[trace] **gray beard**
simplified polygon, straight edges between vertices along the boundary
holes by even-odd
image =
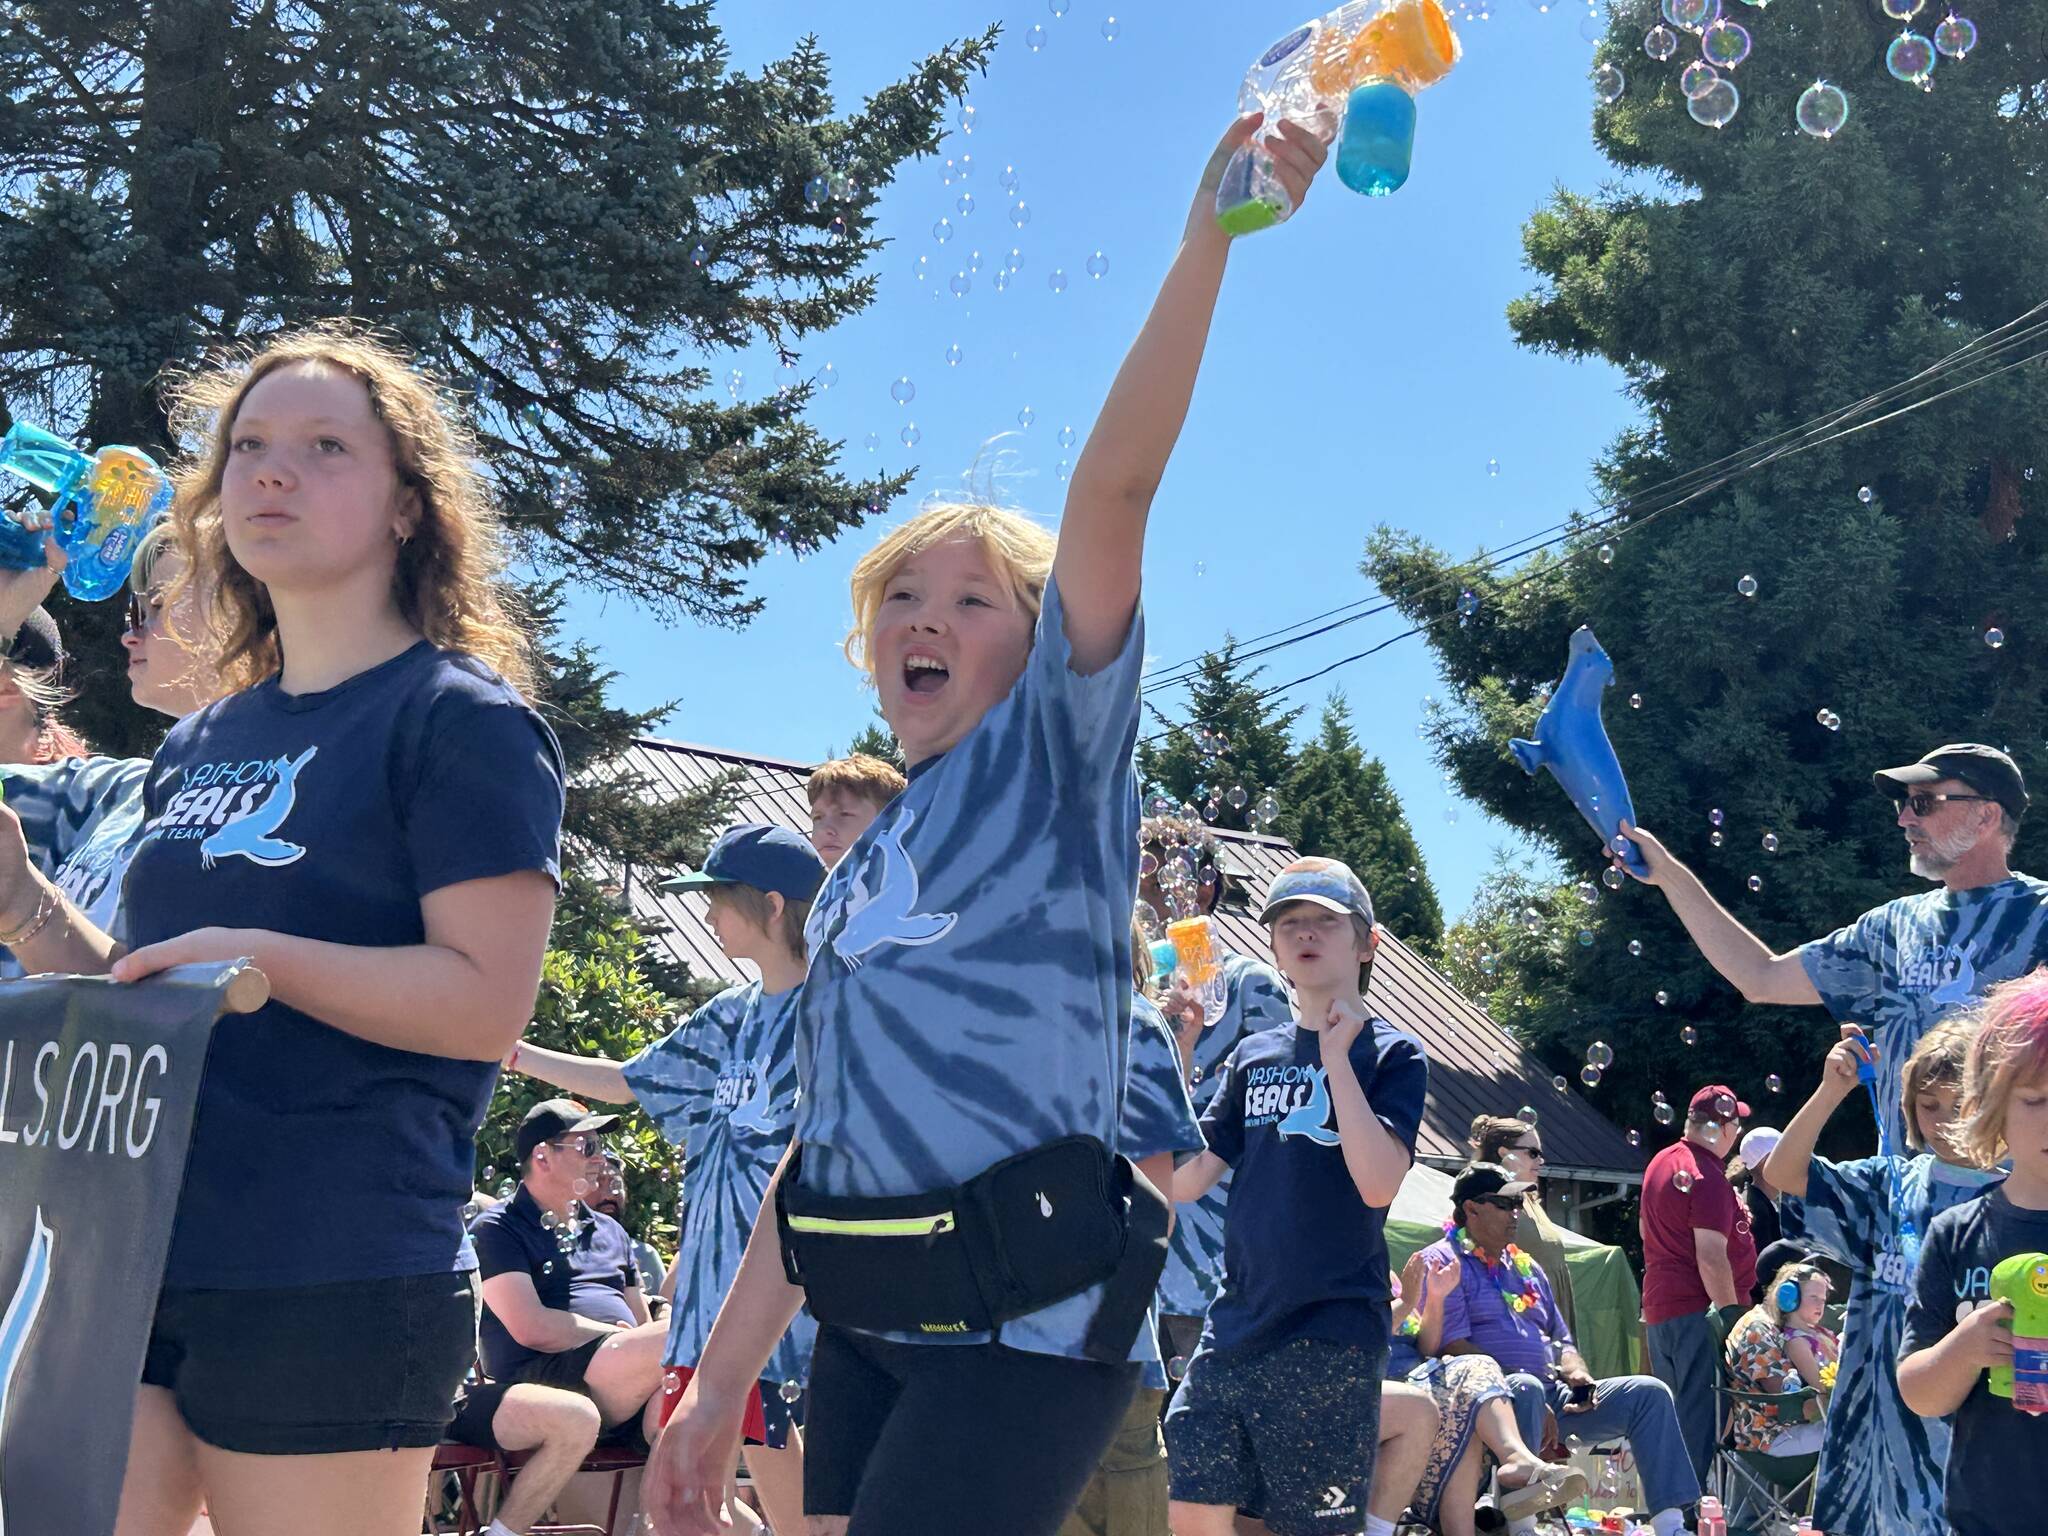
[[[1945,839],[1937,835],[1930,835],[1926,842],[1911,846],[1909,867],[1916,876],[1932,881],[1940,881],[1968,853],[1976,846],[1978,838],[1975,834],[1961,833]]]

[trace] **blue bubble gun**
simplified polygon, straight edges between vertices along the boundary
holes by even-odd
[[[51,530],[68,558],[63,582],[74,597],[93,601],[119,591],[127,581],[137,543],[170,506],[174,491],[168,477],[146,453],[114,444],[88,454],[52,434],[24,423],[16,423],[0,441],[0,469],[19,477],[52,498],[33,525],[25,518],[0,518],[0,566],[23,571],[43,566],[42,531]]]
[[[1324,119],[1339,124],[1337,170],[1345,185],[1365,196],[1386,196],[1404,184],[1410,171],[1416,115],[1414,93],[1447,76],[1459,56],[1459,43],[1439,0],[1350,0],[1325,16],[1299,27],[1271,47],[1249,70],[1240,92],[1240,111],[1263,111],[1268,130],[1287,120],[1308,126]],[[1256,142],[1240,148],[1225,171],[1217,193],[1218,224],[1234,237],[1285,222],[1295,206]]]
[[[1589,627],[1580,627],[1571,638],[1567,671],[1537,722],[1533,740],[1512,739],[1508,746],[1519,765],[1530,775],[1547,767],[1581,814],[1634,875],[1647,876],[1648,868],[1639,849],[1619,834],[1620,823],[1635,821],[1626,781],[1601,719],[1601,696],[1613,679],[1613,665]]]

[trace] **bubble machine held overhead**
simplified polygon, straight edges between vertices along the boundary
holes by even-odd
[[[1459,42],[1438,0],[1353,0],[1296,29],[1266,51],[1247,74],[1240,92],[1240,111],[1263,111],[1266,133],[1285,120],[1308,126],[1327,119],[1337,132],[1337,173],[1346,186],[1366,196],[1388,195],[1405,183],[1410,171],[1416,115],[1414,94],[1447,76],[1459,57]],[[1224,173],[1217,195],[1218,224],[1234,237],[1284,222],[1295,209],[1257,140],[1239,150]]]
[[[169,479],[147,454],[132,448],[109,444],[90,454],[39,428],[17,422],[0,441],[0,468],[50,496],[50,506],[0,519],[0,567],[22,570],[43,566],[42,532],[51,531],[68,558],[63,580],[72,595],[86,601],[104,598],[125,586],[139,540],[170,506],[174,491]]]

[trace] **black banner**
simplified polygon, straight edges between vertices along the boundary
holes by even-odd
[[[259,1005],[267,987],[261,974],[238,964],[179,967],[139,985],[121,986],[102,978],[47,976],[0,982],[0,1363],[0,1536],[112,1536],[128,1446],[131,1408],[154,1312],[212,1026],[222,1012]]]

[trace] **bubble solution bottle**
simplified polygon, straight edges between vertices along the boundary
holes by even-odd
[[[1298,28],[1269,48],[1248,72],[1240,92],[1239,110],[1265,113],[1265,133],[1286,120],[1309,126],[1327,123],[1337,137],[1337,171],[1345,185],[1366,196],[1388,195],[1405,183],[1410,170],[1416,114],[1414,93],[1444,78],[1456,62],[1460,45],[1439,0],[1353,0]],[[1240,149],[1226,169],[1216,196],[1219,225],[1235,237],[1286,221],[1295,207],[1257,141]]]

